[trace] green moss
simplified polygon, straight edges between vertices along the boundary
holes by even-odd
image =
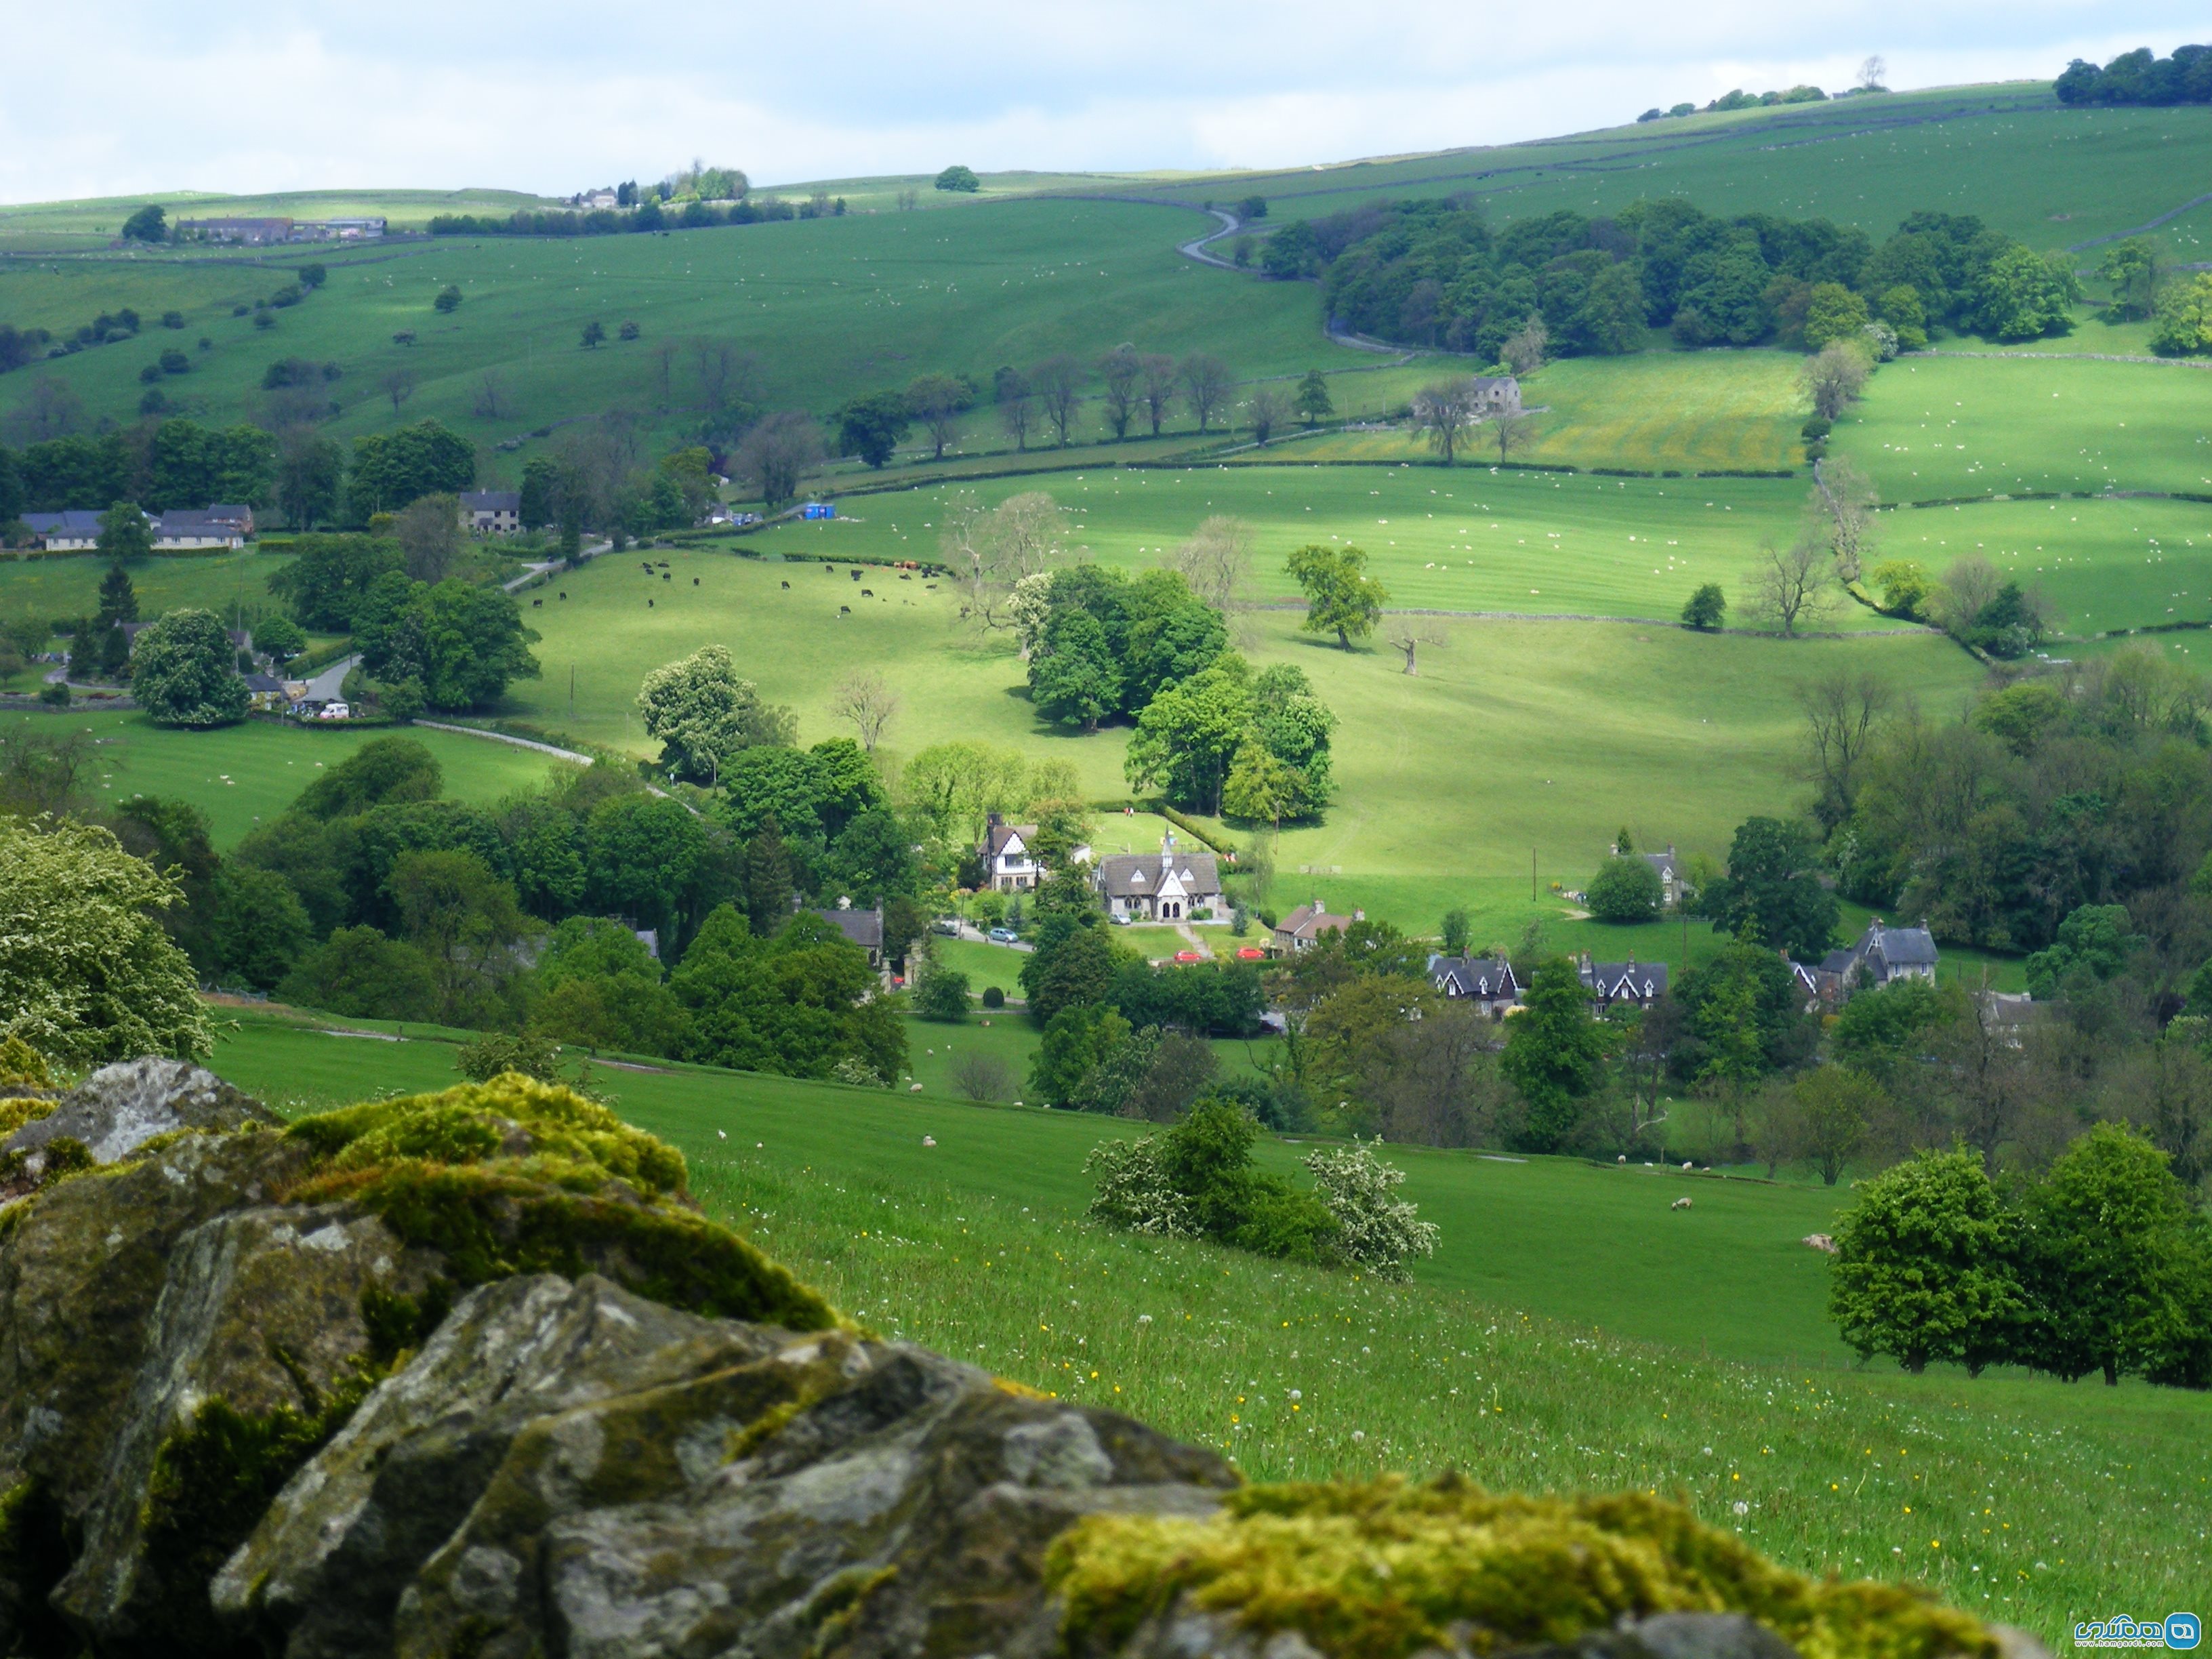
[[[325,1396],[289,1365],[302,1391],[302,1407],[281,1407],[264,1414],[243,1413],[222,1399],[208,1401],[157,1449],[142,1514],[144,1560],[153,1604],[146,1623],[162,1631],[172,1651],[224,1656],[248,1651],[217,1623],[208,1601],[208,1583],[233,1552],[245,1540],[289,1479],[344,1425],[380,1375],[363,1368]]]
[[[41,1147],[19,1150],[0,1156],[0,1182],[12,1183],[23,1180],[29,1161],[35,1157],[41,1159],[40,1169],[29,1190],[42,1192],[70,1179],[100,1168],[88,1147],[73,1137],[58,1136]]]
[[[602,1273],[636,1293],[688,1311],[812,1330],[834,1327],[836,1316],[821,1297],[736,1234],[702,1217],[684,1202],[682,1154],[568,1089],[510,1073],[434,1094],[374,1102],[302,1121],[287,1131],[325,1156],[318,1173],[289,1194],[295,1201],[347,1199],[381,1216],[404,1239],[442,1253],[453,1286],[465,1288],[517,1274]],[[363,1310],[378,1340],[395,1353],[428,1333],[396,1304]]]
[[[1980,1623],[1905,1589],[1873,1583],[1816,1583],[1770,1564],[1732,1534],[1707,1527],[1679,1505],[1636,1493],[1568,1498],[1495,1496],[1449,1474],[1431,1484],[1255,1486],[1227,1495],[1221,1516],[1206,1520],[1104,1516],[1084,1521],[1053,1546],[1047,1575],[1065,1600],[1065,1626],[1072,1654],[1107,1651],[1182,1595],[1262,1634],[1288,1628],[1342,1659],[1398,1659],[1429,1645],[1449,1646],[1455,1625],[1477,1649],[1570,1640],[1632,1616],[1674,1610],[1747,1613],[1791,1641],[1808,1659],[1993,1659],[1997,1644]]]
[[[58,1103],[52,1099],[36,1097],[0,1097],[0,1137],[10,1135],[27,1123],[43,1119],[52,1113]],[[21,1086],[17,1079],[0,1077],[0,1086]]]
[[[441,1276],[418,1297],[372,1285],[363,1291],[360,1303],[363,1323],[369,1336],[371,1360],[380,1366],[395,1368],[422,1345],[442,1322],[454,1300],[455,1288],[450,1280]]]
[[[509,1072],[488,1082],[465,1085],[439,1093],[371,1102],[302,1120],[287,1132],[326,1154],[335,1170],[368,1170],[405,1160],[461,1165],[537,1158],[549,1176],[592,1171],[594,1184],[612,1176],[653,1194],[681,1194],[685,1185],[683,1154],[653,1136],[622,1122],[610,1109],[567,1088]]]

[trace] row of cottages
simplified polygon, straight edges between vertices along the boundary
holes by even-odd
[[[317,221],[297,221],[289,216],[233,216],[179,220],[173,228],[175,240],[257,246],[329,240],[378,240],[388,233],[388,218],[378,215]]]
[[[1437,955],[1429,960],[1431,982],[1448,999],[1471,1001],[1484,1013],[1499,1016],[1518,1006],[1524,988],[1509,960],[1450,957]],[[1669,980],[1666,963],[1639,963],[1632,958],[1619,963],[1599,963],[1584,952],[1577,960],[1577,975],[1590,1000],[1594,1014],[1600,1014],[1618,1003],[1645,1009],[1668,993]]]
[[[255,532],[252,509],[243,504],[214,504],[200,509],[173,509],[157,517],[147,515],[156,551],[187,551],[240,548]],[[87,510],[71,510],[57,513],[28,513],[20,515],[37,546],[49,552],[78,552],[97,550],[103,512]]]

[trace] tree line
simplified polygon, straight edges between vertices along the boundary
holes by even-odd
[[[1971,216],[1917,211],[1878,246],[1863,230],[1764,213],[1716,217],[1679,198],[1638,202],[1607,218],[1565,210],[1493,229],[1477,206],[1455,199],[1369,206],[1285,228],[1267,240],[1261,268],[1277,277],[1321,276],[1327,313],[1349,328],[1395,340],[1447,347],[1515,366],[1507,344],[1538,319],[1553,355],[1607,355],[1640,348],[1647,328],[1667,328],[1685,346],[1779,343],[1811,348],[1876,324],[1905,349],[1917,349],[1944,328],[2011,340],[2065,331],[2079,294],[2069,256],[2043,256]]]
[[[2073,59],[2053,83],[2053,91],[2062,103],[2076,106],[2166,106],[2212,102],[2212,46],[2185,44],[2161,59],[2146,46],[2118,56],[2101,67],[2081,59]]]

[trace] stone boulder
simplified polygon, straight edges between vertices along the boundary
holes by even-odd
[[[233,1131],[253,1122],[274,1127],[280,1121],[263,1105],[204,1068],[175,1060],[149,1057],[105,1066],[66,1093],[52,1114],[23,1126],[0,1145],[0,1152],[34,1152],[64,1137],[82,1144],[98,1164],[115,1163],[155,1137],[180,1130]]]

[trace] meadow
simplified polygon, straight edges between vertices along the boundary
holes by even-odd
[[[2203,1592],[2212,1401],[2131,1384],[2113,1391],[2024,1378],[1854,1369],[1822,1326],[1822,1261],[1797,1239],[1832,1218],[1844,1195],[1819,1188],[1391,1147],[1443,1244],[1407,1286],[1275,1263],[1209,1246],[1117,1236],[1081,1220],[1088,1148],[1131,1125],[679,1066],[599,1075],[622,1114],[684,1150],[697,1195],[877,1331],[932,1345],[1053,1394],[1114,1407],[1227,1450],[1255,1478],[1307,1478],[1457,1468],[1490,1485],[1549,1492],[1633,1486],[1681,1497],[1710,1519],[1802,1569],[1923,1581],[1964,1607],[2057,1638],[2084,1607],[2190,1606]],[[216,1068],[292,1113],[357,1098],[370,1075],[386,1091],[440,1087],[455,1079],[448,1043],[332,1036],[247,1013],[218,1045]],[[1287,1173],[1304,1148],[1263,1138],[1262,1162]]]
[[[366,249],[309,248],[252,260],[196,253],[0,261],[0,318],[61,331],[128,303],[149,320],[137,339],[86,350],[38,368],[70,386],[94,416],[131,420],[143,391],[138,373],[168,345],[187,349],[192,368],[164,382],[166,393],[203,418],[229,422],[260,412],[264,370],[289,356],[337,366],[329,431],[341,439],[433,415],[481,444],[526,441],[497,466],[510,477],[545,441],[528,434],[604,409],[631,410],[652,441],[690,437],[707,404],[691,343],[708,337],[757,357],[762,405],[829,410],[854,394],[902,385],[923,369],[966,370],[987,382],[999,364],[1026,365],[1065,350],[1090,359],[1126,339],[1147,350],[1217,352],[1242,376],[1370,362],[1373,356],[1324,340],[1310,286],[1261,284],[1183,259],[1175,250],[1189,215],[1160,206],[1086,200],[999,202],[987,210],[872,215],[574,240],[453,238]],[[328,285],[264,330],[231,312],[281,288],[290,267],[312,261],[327,267]],[[580,331],[589,321],[638,325],[640,337],[582,349]],[[0,407],[19,403],[35,375],[0,380]],[[432,301],[449,283],[465,295],[459,310],[436,313]],[[395,408],[386,381],[396,371],[412,375],[412,386]],[[185,328],[173,335],[152,321],[170,308],[184,312]]]
[[[2009,352],[1902,359],[1884,367],[1869,382],[1864,398],[1836,428],[1830,446],[1862,465],[1888,501],[1918,501],[2037,491],[2212,492],[2212,376],[2196,366],[2054,359],[2045,354]],[[2104,350],[2100,341],[2075,339],[2075,349]]]
[[[137,561],[127,568],[143,616],[149,619],[170,610],[191,607],[225,613],[235,604],[250,612],[278,607],[267,587],[268,579],[291,563],[289,551],[268,552],[252,544],[243,550],[191,557],[157,556]],[[96,554],[46,557],[0,558],[0,616],[34,615],[46,617],[76,617],[94,614],[99,606],[99,587],[110,562]]]
[[[1611,213],[1638,199],[1680,194],[1715,214],[1763,210],[1859,226],[1880,238],[1918,209],[1972,214],[2042,250],[2128,230],[2187,202],[2212,159],[2212,111],[2206,108],[2070,108],[2058,104],[2046,81],[1962,87],[1666,119],[1510,145],[1160,182],[1146,193],[1191,204],[1262,195],[1272,219],[1317,216],[1368,202],[1465,193],[1501,222],[1567,209],[1589,214]],[[2203,234],[2202,211],[2164,231],[2179,244]],[[1668,88],[1653,87],[1650,101],[1663,106],[1675,100]]]
[[[339,763],[367,740],[390,733],[373,729],[306,728],[260,720],[204,732],[161,727],[136,712],[75,710],[62,714],[0,712],[0,722],[21,724],[42,735],[78,732],[90,733],[100,761],[90,786],[102,802],[142,794],[188,799],[207,815],[217,850],[228,850],[262,822],[279,815],[321,769]],[[428,748],[441,763],[447,798],[487,804],[543,781],[551,763],[545,756],[513,745],[456,733],[418,728],[409,734]]]
[[[1432,641],[1422,647],[1418,677],[1386,645],[1348,653],[1299,632],[1294,611],[1248,612],[1254,660],[1300,664],[1342,720],[1335,741],[1339,800],[1321,826],[1285,829],[1276,849],[1276,901],[1285,908],[1314,895],[1431,933],[1444,908],[1468,905],[1504,939],[1533,915],[1557,919],[1563,907],[1549,895],[1549,883],[1579,887],[1624,822],[1641,845],[1723,855],[1741,818],[1784,806],[1800,720],[1790,687],[1838,665],[1866,662],[1938,714],[1962,703],[1981,671],[1957,648],[1935,635],[1894,629],[1841,640],[1693,635],[1671,625],[1418,618]],[[668,550],[671,581],[645,579],[635,562],[605,558],[535,592],[544,678],[517,684],[508,702],[534,725],[643,757],[651,753],[633,703],[643,673],[713,639],[730,648],[766,697],[793,707],[802,743],[842,731],[830,714],[830,693],[854,664],[865,663],[892,683],[902,706],[884,739],[884,759],[893,769],[921,747],[958,736],[1073,763],[1085,791],[1098,800],[1127,793],[1121,769],[1127,730],[1074,736],[1037,722],[1024,695],[1023,671],[1010,641],[978,641],[957,624],[949,591],[892,571]],[[1159,507],[1160,545],[1226,500],[1224,487],[1265,490],[1264,474],[1112,474],[1094,480],[1102,505],[1119,486],[1126,506]],[[878,498],[866,504],[881,525],[823,526],[823,537],[927,523],[902,516],[920,498]],[[1572,499],[1567,486],[1595,498],[1620,483],[1571,477],[1549,493],[1534,474],[1503,475],[1514,485]],[[1433,473],[1351,472],[1425,503]],[[1699,511],[1742,480],[1696,483]],[[1141,548],[1133,530],[1123,544],[1133,558]]]

